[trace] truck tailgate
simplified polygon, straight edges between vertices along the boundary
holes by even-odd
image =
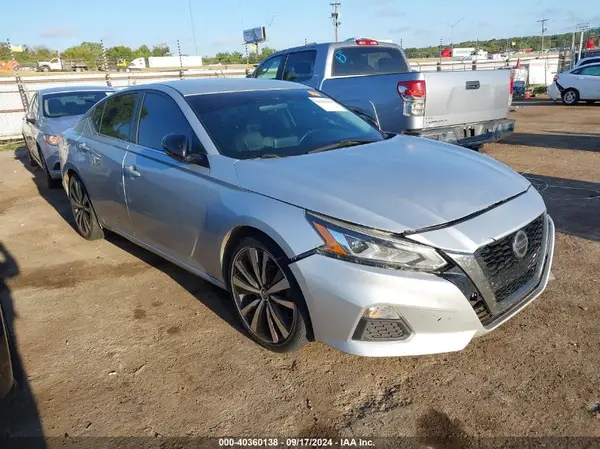
[[[425,107],[424,128],[440,127],[461,124],[479,122],[506,118],[508,114],[510,90],[510,70],[479,70],[477,71],[451,72],[424,72],[423,75],[426,82],[426,100]]]

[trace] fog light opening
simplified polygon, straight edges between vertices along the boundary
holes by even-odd
[[[353,340],[370,341],[397,341],[404,340],[411,335],[411,331],[409,327],[397,312],[393,306],[384,304],[378,304],[365,309],[353,335]]]

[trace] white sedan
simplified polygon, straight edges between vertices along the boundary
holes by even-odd
[[[581,101],[586,101],[589,105],[600,99],[600,63],[575,68],[567,72],[560,73],[555,76],[552,84],[548,89],[548,95],[555,101],[562,97],[563,104],[570,105],[574,105]]]

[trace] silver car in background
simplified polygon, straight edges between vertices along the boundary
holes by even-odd
[[[131,87],[115,94],[95,105],[77,125],[66,132],[60,146],[63,184],[69,196],[78,231],[87,239],[102,238],[104,230],[113,231],[230,292],[236,312],[251,337],[265,348],[281,352],[295,350],[314,338],[349,353],[367,356],[398,356],[457,351],[518,313],[544,290],[549,279],[554,247],[554,227],[540,195],[526,179],[492,158],[449,144],[381,132],[326,95],[302,85],[278,81],[234,79],[180,81]]]
[[[39,165],[44,172],[46,183],[49,188],[60,187],[60,170],[58,154],[58,144],[61,134],[68,128],[76,124],[81,118],[95,103],[114,91],[114,89],[104,86],[91,87],[77,86],[41,89],[34,93],[30,101],[29,109],[23,118],[22,133],[26,146],[28,159],[31,166]]]

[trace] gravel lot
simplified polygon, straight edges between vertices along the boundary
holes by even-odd
[[[600,414],[594,412],[600,401],[600,177],[600,107],[532,104],[512,113],[517,120],[517,133],[504,143],[487,146],[483,151],[529,176],[543,194],[558,230],[554,271],[555,279],[532,306],[490,335],[475,341],[463,352],[423,357],[372,359],[346,355],[321,344],[312,344],[294,355],[273,355],[253,343],[239,330],[224,293],[171,264],[113,235],[99,242],[84,242],[72,228],[69,204],[63,192],[43,189],[40,171],[26,168],[23,150],[0,152],[0,264],[6,283],[1,302],[9,314],[23,373],[22,386],[0,405],[0,434],[60,436],[299,436],[419,436],[424,443],[433,438],[457,437],[465,448],[474,436],[600,436]]]

